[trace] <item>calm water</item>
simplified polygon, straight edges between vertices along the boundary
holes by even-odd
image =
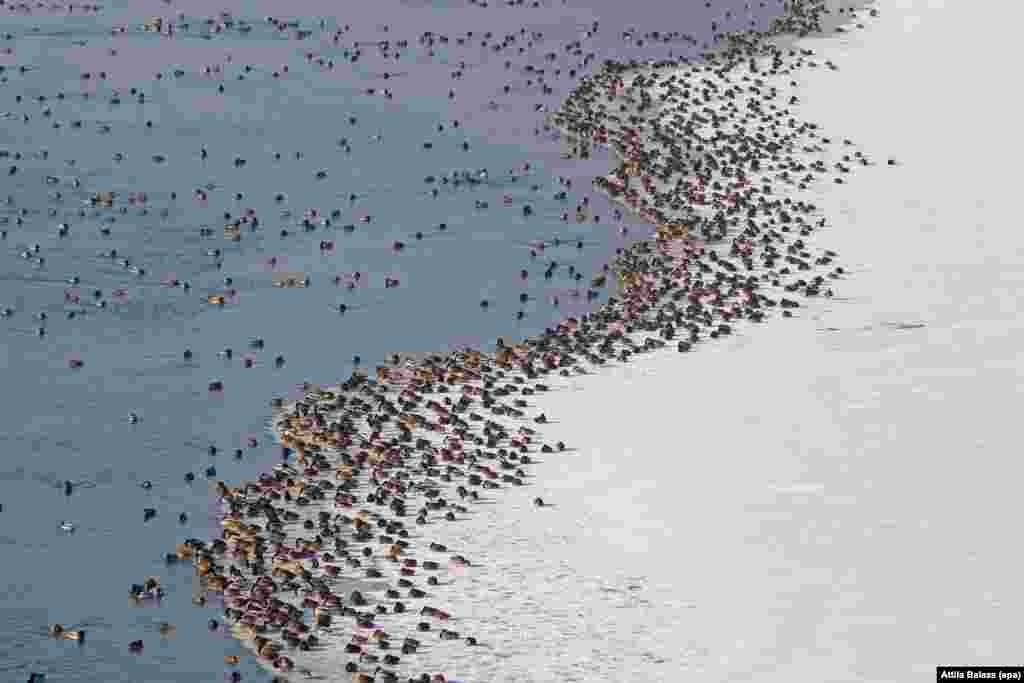
[[[214,521],[205,467],[216,466],[216,479],[239,482],[278,457],[267,432],[270,397],[292,393],[303,380],[326,382],[349,376],[354,354],[370,367],[392,352],[433,351],[536,333],[562,316],[585,310],[568,265],[588,277],[625,244],[608,203],[589,192],[590,178],[609,169],[607,156],[563,160],[564,147],[542,131],[544,106],[553,110],[572,87],[571,68],[585,74],[606,58],[656,59],[698,51],[689,41],[638,41],[648,31],[678,31],[706,41],[713,22],[739,30],[751,17],[742,2],[541,2],[537,8],[381,0],[355,4],[339,15],[336,3],[293,2],[284,7],[262,1],[243,4],[115,2],[94,11],[0,6],[0,129],[1,173],[0,305],[11,312],[0,324],[0,379],[7,394],[0,426],[0,545],[4,564],[0,579],[0,679],[20,681],[36,670],[57,681],[221,681],[223,655],[241,652],[234,640],[205,626],[218,612],[191,607],[192,568],[164,568],[161,557],[185,536],[209,537]],[[161,577],[169,594],[158,607],[131,608],[127,588],[152,573]],[[45,638],[47,623],[88,629],[84,646]],[[260,221],[257,229],[242,225],[240,242],[225,240],[222,227],[251,208]],[[309,275],[312,287],[297,290],[271,286],[275,272]],[[179,26],[173,38],[142,31],[141,24],[155,15]],[[117,193],[112,208],[91,206],[88,198],[103,190]],[[466,170],[481,182],[443,184],[442,175]],[[163,640],[155,629],[162,620],[177,625],[175,637]],[[358,271],[362,278],[352,290],[331,281]],[[772,1],[754,19],[762,26],[782,6]],[[566,200],[555,199],[561,177],[573,180]],[[576,204],[589,197],[587,221],[576,221]],[[126,643],[141,637],[145,653],[130,656]],[[245,662],[245,680],[270,678]],[[549,246],[532,260],[529,243],[548,240]],[[205,303],[208,295],[227,295],[223,308]],[[301,224],[308,209],[319,211],[310,230]],[[279,32],[266,17],[297,23]],[[560,266],[549,281],[542,274],[552,259]],[[436,34],[433,47],[418,42],[425,30]],[[72,535],[58,528],[63,519],[76,525]],[[143,523],[146,507],[157,509],[156,519]],[[207,390],[213,380],[223,381],[223,393]],[[248,348],[255,337],[266,341],[262,350]],[[66,497],[63,481],[79,483]]]

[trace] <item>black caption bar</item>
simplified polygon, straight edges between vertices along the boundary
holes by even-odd
[[[1024,681],[1024,666],[937,666],[936,671],[936,682],[961,681]]]

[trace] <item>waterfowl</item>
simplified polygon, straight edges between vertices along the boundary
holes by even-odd
[[[460,440],[467,445],[464,451],[446,448],[447,452],[439,452],[441,448],[435,449],[431,446],[418,446],[410,452],[402,450],[406,446],[411,449],[416,437],[406,443],[395,442],[395,456],[389,452],[390,446],[380,446],[380,452],[374,451],[370,445],[365,446],[365,457],[360,453],[357,457],[357,452],[360,448],[364,448],[359,442],[365,432],[357,432],[355,420],[362,420],[364,416],[360,412],[362,405],[356,410],[339,410],[340,416],[337,417],[337,430],[332,423],[336,417],[329,411],[323,421],[328,424],[321,424],[319,416],[314,412],[309,411],[307,406],[303,407],[293,421],[287,425],[287,430],[300,436],[295,436],[294,450],[283,451],[284,458],[301,458],[305,461],[316,463],[316,452],[311,446],[315,444],[327,448],[332,448],[336,445],[346,448],[352,446],[351,455],[345,453],[349,460],[345,465],[352,471],[346,476],[337,478],[338,483],[347,485],[351,481],[353,486],[364,483],[366,476],[372,476],[376,479],[380,474],[376,468],[382,469],[385,474],[380,478],[384,479],[390,475],[389,470],[405,473],[410,470],[405,470],[396,464],[399,460],[419,450],[416,457],[423,456],[424,460],[423,465],[433,483],[450,481],[462,477],[466,477],[465,483],[470,486],[479,486],[482,482],[480,470],[473,470],[474,474],[469,476],[476,477],[475,483],[467,476],[467,472],[455,473],[445,469],[446,465],[456,466],[467,469],[473,464],[481,463],[486,459],[492,458],[483,450],[494,451],[503,443],[508,447],[508,436],[498,427],[491,427],[485,424],[487,428],[483,436],[478,436],[479,432],[470,431],[469,422],[463,428],[460,423],[463,419],[473,422],[481,422],[487,419],[485,410],[480,410],[484,415],[477,414],[484,420],[478,420],[465,414],[469,407],[463,408],[465,404],[461,401],[458,392],[462,389],[459,384],[471,391],[477,386],[466,380],[461,374],[462,368],[445,367],[440,376],[431,369],[422,368],[424,372],[416,377],[421,381],[418,385],[413,384],[418,390],[428,386],[427,393],[432,392],[435,388],[439,391],[450,392],[449,396],[455,399],[444,402],[445,414],[439,414],[437,418],[443,418],[444,422],[439,419],[437,424],[430,423],[431,427],[437,427],[437,431],[448,431],[461,430],[467,432]],[[386,513],[390,510],[397,514],[400,509],[404,515],[405,503],[396,503],[394,496],[403,498],[413,490],[410,481],[398,477],[384,484],[377,482],[382,490],[373,489],[372,493],[367,497],[367,503],[376,510],[380,510]],[[508,357],[504,359],[510,371],[518,367],[517,363],[521,361],[524,367],[521,374],[525,377],[535,380],[540,374],[546,374],[544,365],[541,361],[541,352],[535,348],[530,348],[521,354],[509,352]],[[382,404],[378,415],[371,416],[373,424],[369,426],[377,433],[369,439],[374,446],[387,443],[388,437],[379,435],[381,431],[388,435],[387,426],[389,422],[393,426],[399,418],[391,415],[387,404]],[[278,500],[282,499],[281,495],[274,491],[272,487],[280,485],[285,500],[296,506],[300,505],[299,500],[316,499],[311,496],[294,495],[283,488],[285,482],[271,478],[263,482],[256,488],[267,493],[264,500],[269,501],[275,499],[271,493],[278,495]],[[482,398],[468,390],[465,395],[467,401],[479,401],[484,403],[484,408],[490,408],[494,407],[505,410],[495,402],[503,395],[507,395],[502,389]],[[644,319],[642,314],[623,314],[629,321],[638,323],[637,332],[654,332],[642,324]],[[307,477],[314,480],[319,472],[315,466],[304,469],[298,467],[292,476]],[[366,384],[361,380],[356,383],[354,375],[353,382],[346,387],[344,395],[351,396],[361,387],[366,388]],[[375,389],[367,389],[366,393],[373,394],[381,388],[387,386],[392,379],[385,377],[377,383]],[[280,512],[273,513],[274,517],[290,520],[295,516],[297,521],[301,518],[293,511],[289,511],[290,515]],[[423,424],[415,420],[409,420],[407,425],[411,434],[415,429],[425,428]],[[564,367],[560,366],[561,360],[555,355],[553,370],[568,372],[569,365]],[[438,511],[446,516],[454,516],[455,508],[447,509],[442,507],[429,509]],[[506,462],[511,467],[517,467],[512,462],[513,458],[507,454],[500,457],[504,469]],[[503,474],[499,471],[500,478],[511,477],[505,481],[510,483],[521,476],[518,469],[514,478],[511,474]],[[400,400],[423,401],[422,392],[418,397],[406,395]],[[477,492],[464,488],[465,495],[460,491],[460,497],[464,499]],[[353,497],[348,507],[357,509],[361,501]],[[479,451],[474,455],[468,451],[476,439]],[[425,561],[421,566],[426,570],[437,569],[437,563],[433,563],[433,568]],[[445,552],[445,548],[436,544],[431,544],[431,550]],[[398,403],[396,410],[400,408],[409,412],[414,412],[414,408],[405,408],[403,403]],[[551,453],[554,449],[550,446],[545,445],[541,447],[542,452]],[[315,570],[319,560],[313,558],[306,566],[312,566]],[[528,395],[526,391],[533,392],[535,388],[523,386],[523,395]],[[687,328],[680,323],[676,323],[676,329],[684,332]],[[710,321],[705,325],[702,315],[699,319],[701,327],[710,327]],[[546,423],[546,418],[542,414],[536,421],[540,424]],[[727,334],[719,327],[712,330],[717,334]],[[279,539],[287,538],[281,529],[275,531],[280,534]],[[399,612],[401,603],[395,603],[393,611]],[[366,400],[362,403],[370,403],[375,399],[371,396],[367,398],[364,393]],[[516,408],[527,408],[517,401],[513,403]],[[564,451],[564,445],[560,441],[557,447],[558,451]],[[243,506],[237,512],[244,516],[247,512]],[[393,537],[398,534],[394,531],[388,529],[387,534]],[[534,502],[543,507],[543,501],[537,497]],[[268,522],[266,531],[269,537],[272,525]],[[279,401],[274,408],[284,408],[284,403]],[[311,426],[307,427],[301,425],[304,420],[308,420]],[[425,511],[419,518],[426,522],[427,515]],[[365,523],[371,526],[376,522],[372,518]],[[581,358],[577,351],[573,351],[573,358]],[[309,524],[303,523],[303,529],[314,523],[309,519]],[[375,673],[383,679],[384,675],[378,669]],[[711,308],[705,301],[703,305],[706,311]],[[356,356],[354,364],[359,365],[361,360]],[[514,456],[516,453],[516,447],[509,447]],[[524,360],[528,352],[533,354],[528,360]],[[302,449],[298,448],[298,441],[304,442]],[[546,389],[539,386],[535,390],[540,392]],[[714,316],[718,318],[720,314],[715,308]],[[515,412],[505,412],[506,415],[515,416]],[[515,387],[516,383],[509,380],[509,385]],[[389,288],[389,278],[385,283],[385,288]],[[643,350],[629,344],[631,349]],[[331,525],[331,520],[327,519],[324,524]],[[319,522],[313,526],[323,529]],[[261,514],[262,510],[252,510],[257,514]],[[470,645],[471,638],[466,638],[466,643]],[[521,460],[523,465],[528,464],[527,460]],[[561,343],[552,339],[551,344]],[[642,252],[633,251],[629,254],[637,254]],[[614,342],[624,347],[625,343]],[[400,376],[397,371],[392,377]],[[634,183],[639,182],[638,178],[634,178]],[[390,593],[388,598],[395,599]],[[580,273],[569,273],[574,276]],[[581,245],[577,241],[577,249]],[[391,462],[388,458],[396,458]],[[716,266],[721,269],[726,266]],[[363,429],[360,423],[358,429]],[[358,531],[363,534],[363,528]],[[663,325],[659,329],[666,329]],[[412,569],[404,565],[403,568]],[[491,485],[497,486],[488,480]],[[283,27],[285,22],[280,22]],[[712,281],[712,287],[716,284]],[[272,590],[280,590],[276,587]],[[399,556],[396,551],[395,557]],[[579,342],[585,345],[584,341]],[[525,442],[522,447],[526,447]],[[272,593],[268,587],[268,592]]]

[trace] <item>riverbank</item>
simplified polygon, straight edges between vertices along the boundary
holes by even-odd
[[[538,438],[560,427],[538,416],[531,427],[525,419],[548,406],[547,389],[566,397],[601,366],[622,362],[619,372],[637,372],[631,357],[659,358],[653,351],[669,342],[675,356],[710,338],[729,337],[740,320],[764,320],[764,310],[780,306],[787,317],[799,306],[796,296],[831,296],[823,276],[803,279],[794,274],[833,264],[829,251],[812,256],[802,239],[823,225],[813,204],[773,193],[763,177],[751,183],[744,173],[731,173],[716,147],[703,155],[714,168],[693,170],[704,183],[719,191],[717,175],[739,175],[729,193],[714,199],[710,217],[687,216],[695,232],[718,242],[733,237],[729,250],[688,241],[679,234],[625,251],[610,270],[623,282],[622,300],[519,346],[500,343],[495,353],[475,352],[377,370],[375,382],[355,377],[331,394],[311,394],[305,402],[286,407],[277,427],[284,444],[302,459],[297,466],[238,490],[221,489],[235,519],[218,551],[283,582],[252,584],[243,573],[226,582],[230,620],[242,623],[239,635],[252,643],[268,663],[285,672],[298,663],[313,674],[347,668],[388,678],[378,663],[400,664],[375,653],[381,640],[418,654],[415,666],[493,680],[568,676],[647,668],[654,677],[703,660],[708,648],[691,638],[682,655],[664,640],[680,630],[694,601],[679,598],[672,583],[653,582],[648,572],[621,574],[612,582],[603,570],[574,603],[578,609],[596,609],[593,590],[618,596],[624,607],[654,613],[661,604],[672,608],[657,629],[660,645],[627,655],[620,652],[556,659],[571,668],[557,675],[546,661],[534,672],[524,663],[509,664],[509,610],[493,611],[492,593],[529,599],[515,614],[536,617],[535,625],[516,628],[525,652],[537,653],[537,637],[555,630],[560,649],[574,633],[588,642],[618,632],[622,643],[643,624],[601,615],[602,632],[592,632],[593,620],[584,619],[584,633],[568,625],[583,615],[569,615],[561,598],[571,594],[564,580],[548,599],[558,612],[552,616],[528,586],[508,592],[508,566],[519,562],[497,535],[480,562],[464,557],[496,528],[509,529],[510,513],[559,516],[562,502],[551,508],[543,495],[531,501],[492,499],[488,488],[528,492],[526,471],[537,459],[554,461],[596,456],[592,445],[569,451],[551,441],[539,450]],[[758,83],[741,103],[772,128],[773,141],[737,132],[745,157],[734,152],[729,162],[738,165],[791,153],[818,134],[816,126],[800,125],[797,132],[780,131],[760,106],[774,109],[778,91],[760,92]],[[714,69],[698,67],[667,76],[666,96],[690,94],[673,76],[701,78],[701,84],[734,101],[718,98],[703,110],[713,127],[738,114],[731,82],[716,83]],[[597,410],[623,411],[620,381],[597,398],[574,396],[568,412],[574,422]],[[332,623],[317,630],[317,642],[309,642],[301,613],[284,608],[284,601],[331,612]],[[363,591],[385,591],[379,582],[344,598],[352,581],[331,582],[351,569],[398,586],[368,600]],[[606,483],[613,465],[581,467],[562,468],[574,484]],[[306,642],[309,651],[286,658],[267,640],[279,620],[295,646]],[[440,602],[455,621],[431,611],[415,619],[404,600]],[[709,62],[741,80],[752,81],[734,54]],[[667,415],[651,432],[670,426],[674,439],[646,442],[646,447],[682,440],[687,429]],[[459,645],[421,648],[415,644],[440,629]],[[575,531],[557,535],[560,544],[576,544],[589,537],[578,517]],[[770,57],[773,72],[782,68],[779,52],[749,55],[751,74],[757,60]],[[687,144],[717,144],[722,135],[702,137],[689,126]],[[649,400],[630,403],[646,411],[627,425],[663,410]],[[243,518],[267,516],[268,528],[238,528]],[[626,500],[610,518],[632,518]],[[526,544],[536,557],[547,557],[545,544]],[[650,172],[654,155],[640,155],[641,170]],[[473,537],[455,531],[468,516]],[[481,492],[492,505],[474,513]],[[785,185],[789,169],[771,168]],[[637,143],[651,143],[638,125]],[[293,502],[279,512],[272,501]],[[539,397],[501,401],[512,394]],[[605,424],[624,424],[608,415]],[[662,494],[673,490],[661,479]],[[633,548],[648,553],[648,542]],[[338,658],[347,649],[347,665]]]

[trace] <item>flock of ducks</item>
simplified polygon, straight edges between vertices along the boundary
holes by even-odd
[[[799,121],[779,84],[797,68],[838,67],[830,62],[817,63],[811,50],[786,50],[769,39],[781,34],[805,35],[822,29],[823,0],[789,2],[789,12],[764,32],[714,34],[719,50],[695,63],[683,59],[641,64],[606,62],[594,75],[582,73],[597,58],[585,54],[571,94],[543,125],[572,143],[571,155],[586,157],[594,144],[612,148],[622,162],[612,174],[595,179],[594,186],[657,226],[653,238],[616,251],[615,258],[591,279],[574,272],[589,302],[617,284],[617,291],[591,313],[567,319],[538,336],[515,344],[499,339],[493,350],[467,349],[413,360],[395,355],[370,376],[358,368],[338,388],[307,387],[306,397],[296,402],[272,401],[283,462],[255,480],[233,488],[216,482],[223,513],[221,534],[212,540],[186,539],[165,557],[169,565],[192,564],[205,590],[193,600],[203,606],[217,595],[227,626],[277,678],[334,676],[303,663],[303,652],[330,647],[349,656],[343,668],[354,683],[445,683],[445,674],[414,671],[417,652],[431,647],[479,647],[476,636],[458,629],[458,618],[436,606],[446,590],[457,590],[456,570],[472,569],[478,563],[430,538],[432,526],[466,520],[475,504],[494,498],[502,488],[527,486],[539,458],[556,457],[567,450],[565,443],[544,443],[546,416],[536,398],[567,378],[670,346],[682,354],[707,341],[732,334],[737,324],[762,322],[775,310],[790,318],[805,298],[833,296],[830,282],[844,275],[833,251],[812,249],[809,237],[827,223],[813,203],[797,196],[824,178],[840,185],[856,167],[876,165],[850,141],[832,141],[813,123]],[[159,600],[164,594],[157,579],[150,577],[129,591],[135,600]],[[449,39],[430,34],[419,38],[426,46]],[[335,65],[309,54],[308,61],[329,70]],[[828,164],[823,159],[838,146],[842,160]],[[514,37],[493,45],[498,52],[517,43]],[[70,638],[60,625],[52,625],[51,636]],[[345,58],[357,62],[362,48],[354,48]],[[142,652],[143,641],[132,641],[130,651]],[[174,32],[162,23],[146,30]],[[400,40],[379,49],[402,50]],[[282,21],[279,30],[302,30]],[[389,275],[386,289],[400,285]],[[587,217],[585,201],[576,211]],[[539,510],[549,504],[535,496]]]
[[[592,313],[567,320],[539,336],[514,345],[499,339],[494,351],[472,349],[416,360],[394,357],[371,377],[359,371],[334,390],[309,388],[306,398],[291,404],[275,399],[276,427],[287,463],[237,489],[217,484],[225,512],[223,536],[210,542],[188,539],[173,558],[200,558],[224,595],[226,617],[267,666],[287,676],[306,649],[333,646],[352,656],[344,667],[358,683],[401,680],[396,668],[415,656],[428,633],[436,640],[472,648],[477,640],[448,626],[459,619],[423,601],[435,601],[448,584],[445,569],[474,563],[429,539],[431,525],[457,522],[502,488],[527,485],[536,457],[556,457],[566,446],[541,442],[547,415],[537,412],[536,398],[559,380],[669,346],[684,354],[705,341],[731,334],[739,321],[761,322],[775,309],[790,318],[803,297],[831,297],[830,282],[844,274],[833,251],[812,252],[808,237],[826,223],[814,203],[785,195],[808,189],[823,176],[842,182],[851,167],[875,164],[847,141],[833,143],[813,124],[796,122],[777,88],[768,83],[809,62],[809,51],[788,52],[759,40],[730,35],[728,47],[687,70],[678,64],[607,65],[601,73],[583,80],[550,122],[581,147],[592,142],[613,146],[624,158],[619,172],[594,183],[656,224],[656,238],[619,250],[612,264],[590,281],[590,294],[617,279],[620,293]],[[816,30],[820,3],[804,3],[773,29],[775,33]],[[834,167],[802,160],[840,145],[848,154]],[[372,591],[336,592],[345,575],[378,581]],[[414,673],[406,681],[444,681],[443,674]],[[314,610],[310,624],[300,618],[301,608]],[[281,652],[295,648],[295,660]]]

